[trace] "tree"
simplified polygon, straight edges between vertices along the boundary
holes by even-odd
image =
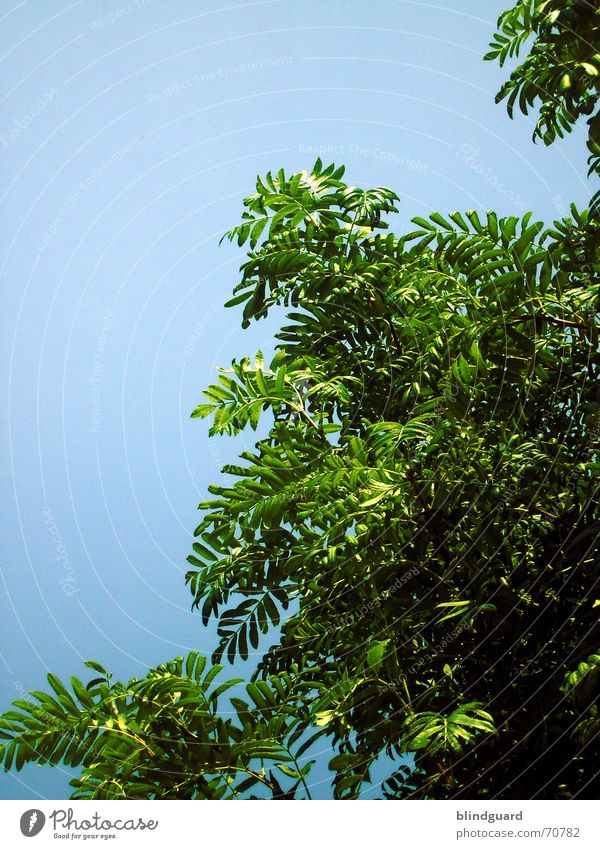
[[[588,127],[589,174],[600,175],[600,112],[597,107],[600,94],[600,12],[590,0],[522,0],[499,17],[497,32],[484,59],[499,61],[500,65],[519,55],[521,48],[534,36],[534,43],[524,62],[515,68],[496,96],[496,102],[506,101],[508,114],[513,118],[515,105],[526,115],[531,108],[539,107],[539,115],[533,135],[533,141],[541,139],[547,146],[571,131],[580,118],[585,116]],[[597,216],[600,203],[600,192],[596,191],[589,208]]]
[[[496,97],[498,103],[506,98],[508,113],[512,118],[516,102],[522,113],[527,114],[531,107],[539,105],[539,117],[533,136],[534,140],[541,138],[547,145],[570,132],[580,117],[588,115],[588,142],[590,173],[600,173],[600,114],[597,110],[600,87],[600,13],[596,5],[588,0],[521,0],[515,6],[501,15],[498,24],[498,29],[486,59],[498,59],[501,65],[509,58],[517,56],[521,48],[533,35],[535,40],[531,50],[524,62],[515,69]]]
[[[249,247],[240,282],[228,304],[242,309],[243,326],[282,306],[288,311],[275,356],[267,366],[259,352],[222,371],[192,415],[211,419],[211,435],[236,434],[267,417],[269,433],[224,472],[231,479],[210,488],[186,580],[205,623],[216,617],[219,637],[208,673],[197,653],[156,668],[143,680],[113,684],[104,669],[87,686],[72,678],[72,692],[51,675],[53,694],[34,693],[0,720],[4,768],[30,761],[84,765],[75,785],[77,798],[221,798],[250,793],[271,798],[305,798],[311,747],[319,737],[330,741],[335,798],[357,798],[369,784],[374,761],[384,758],[389,770],[378,795],[388,798],[570,798],[599,794],[600,680],[598,457],[598,220],[571,206],[571,216],[547,226],[531,217],[454,212],[413,219],[414,229],[399,238],[386,230],[400,199],[387,188],[364,190],[344,184],[342,168],[317,161],[311,171],[260,177],[230,238]],[[235,718],[219,709],[218,698],[237,682],[212,685],[221,660],[248,659],[250,648],[262,653],[244,697],[230,696]],[[556,2],[517,4],[522,16],[526,7],[555,14]],[[523,24],[536,32],[538,17],[530,15]]]
[[[269,798],[292,796],[300,784],[307,790],[305,779],[313,762],[300,766],[297,761],[313,741],[304,733],[308,714],[299,707],[305,684],[284,674],[271,679],[269,683],[261,681],[245,686],[250,702],[234,695],[229,699],[234,709],[224,719],[219,712],[220,696],[241,682],[240,678],[217,683],[222,666],[214,665],[206,670],[206,658],[192,651],[184,661],[181,657],[150,670],[145,679],[133,679],[126,685],[114,681],[101,665],[90,660],[84,664],[98,674],[86,685],[72,676],[70,689],[51,674],[47,676],[53,693],[31,692],[34,701],[20,700],[14,703],[19,710],[5,713],[0,723],[3,738],[10,739],[2,754],[5,768],[20,767],[28,761],[84,767],[82,776],[72,781],[75,799],[172,798],[221,799],[236,798],[256,786]]]

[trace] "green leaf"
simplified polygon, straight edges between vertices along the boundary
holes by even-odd
[[[91,660],[87,660],[83,662],[85,666],[95,671],[100,673],[104,676],[108,675],[107,671],[100,663]]]
[[[384,640],[382,641],[377,641],[370,645],[367,651],[367,663],[370,668],[377,671],[381,665],[383,659],[385,655],[389,640]]]

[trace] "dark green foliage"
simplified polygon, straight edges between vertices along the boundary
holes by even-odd
[[[240,682],[240,678],[218,683],[219,666],[213,666],[205,673],[207,659],[193,651],[185,660],[181,657],[150,671],[145,679],[134,679],[126,685],[111,681],[109,676],[92,680],[86,687],[77,678],[71,678],[72,694],[52,674],[47,677],[55,696],[33,692],[36,702],[17,701],[18,710],[5,713],[0,722],[0,738],[7,741],[0,749],[0,756],[8,770],[13,764],[19,770],[26,761],[84,767],[83,776],[73,781],[75,799],[170,798],[218,799],[237,798],[251,790],[261,798],[284,798],[285,794],[293,794],[311,769],[311,760],[300,767],[296,760],[307,746],[303,732],[308,714],[302,706],[306,696],[306,684],[284,675],[246,687],[250,702],[231,696],[228,712],[220,706],[220,696]],[[89,661],[86,665],[101,672],[99,665]]]
[[[243,655],[287,607],[281,641],[264,655],[257,677],[289,671],[291,665],[325,686],[313,705],[317,725],[326,729],[341,752],[332,762],[337,796],[355,796],[369,779],[369,765],[384,751],[394,758],[413,750],[420,770],[411,777],[412,796],[503,795],[519,798],[583,794],[593,774],[594,745],[579,754],[568,733],[585,719],[574,700],[563,698],[564,675],[600,644],[597,611],[589,591],[598,577],[598,338],[597,225],[584,210],[547,228],[527,215],[520,219],[458,212],[414,220],[415,230],[401,238],[376,232],[362,222],[376,210],[391,211],[397,198],[383,189],[360,193],[341,184],[342,171],[317,163],[311,174],[267,176],[247,202],[244,223],[229,235],[244,244],[260,220],[268,220],[261,245],[252,247],[237,292],[246,320],[261,317],[279,302],[290,308],[275,360],[235,363],[206,394],[210,402],[195,413],[214,416],[213,432],[235,433],[268,411],[273,421],[269,436],[243,455],[244,466],[227,468],[237,481],[211,490],[216,498],[201,505],[206,514],[197,532],[204,554],[193,558],[188,580],[205,617],[219,616],[222,639],[216,654]],[[283,208],[278,195],[300,199]],[[553,770],[530,768],[546,758]],[[353,199],[361,196],[360,224]]]
[[[521,0],[515,6],[502,14],[498,22],[498,29],[486,59],[498,59],[501,65],[509,58],[516,57],[533,36],[533,45],[524,62],[515,69],[497,95],[497,102],[506,99],[508,112],[512,118],[516,106],[526,115],[532,107],[539,108],[539,117],[533,139],[540,138],[547,144],[571,131],[576,121],[582,116],[586,116],[589,127],[588,141],[590,172],[600,173],[600,113],[596,110],[600,93],[600,9],[594,0]]]

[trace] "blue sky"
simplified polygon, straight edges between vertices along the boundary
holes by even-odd
[[[29,689],[43,688],[46,672],[83,675],[82,659],[99,659],[121,678],[142,675],[147,667],[192,649],[211,650],[215,636],[192,611],[183,576],[198,516],[196,506],[223,465],[253,443],[252,433],[235,440],[208,440],[206,424],[188,418],[219,364],[227,365],[233,356],[272,348],[273,320],[241,331],[237,311],[223,309],[243,258],[237,247],[217,241],[239,218],[242,198],[252,190],[257,172],[310,167],[317,155],[346,164],[349,183],[390,186],[402,197],[397,231],[414,215],[471,208],[509,214],[530,210],[547,221],[565,213],[571,199],[584,206],[592,190],[586,179],[584,129],[548,150],[531,143],[532,120],[521,116],[511,122],[493,97],[506,72],[480,60],[506,1],[443,0],[439,3],[381,0],[369,4],[352,0],[266,0],[248,3],[177,0],[94,0],[35,2],[2,2],[2,98],[0,108],[2,239],[1,473],[5,502],[0,561],[2,573],[0,704],[3,709]],[[69,771],[32,768],[0,778],[1,798],[65,798]]]

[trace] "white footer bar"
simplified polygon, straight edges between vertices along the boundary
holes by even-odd
[[[439,849],[450,847],[518,847],[561,846],[577,849],[596,849],[600,846],[599,805],[597,801],[438,802],[434,801],[283,802],[123,801],[76,802],[75,801],[0,801],[0,843],[8,847],[19,846],[112,845],[116,847],[164,847],[170,849],[189,846],[231,849],[269,849],[280,846],[284,849],[372,849],[414,846]]]

